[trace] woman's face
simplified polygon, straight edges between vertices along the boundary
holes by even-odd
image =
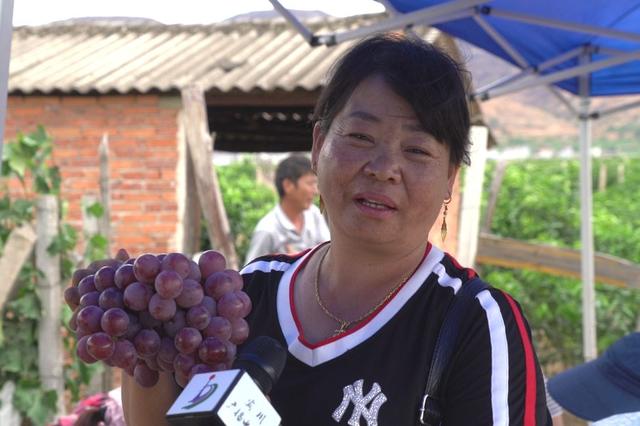
[[[318,186],[329,216],[332,238],[340,236],[377,244],[394,244],[394,248],[419,246],[426,241],[428,232],[438,215],[443,202],[451,193],[458,167],[449,163],[449,147],[436,140],[422,128],[411,106],[393,91],[380,76],[372,76],[360,83],[356,88],[342,110],[337,114],[327,133],[323,134],[317,124],[314,130],[312,159],[318,173]]]

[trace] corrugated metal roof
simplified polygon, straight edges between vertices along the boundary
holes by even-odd
[[[178,90],[188,83],[199,83],[205,91],[214,90],[222,92],[238,91],[243,92],[284,90],[289,91],[300,89],[311,91],[318,89],[329,67],[353,43],[343,43],[333,47],[310,47],[290,25],[278,20],[206,26],[127,25],[118,26],[82,24],[16,28],[13,35],[10,67],[9,86],[10,93],[121,93],[158,91],[163,92]],[[384,15],[370,15],[354,18],[327,20],[308,24],[317,33],[326,33],[361,26],[379,19]],[[432,42],[440,35],[435,29],[416,28],[417,32]]]

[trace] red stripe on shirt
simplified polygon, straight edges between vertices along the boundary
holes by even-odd
[[[524,349],[525,355],[525,396],[524,419],[524,426],[536,426],[536,396],[537,390],[536,373],[534,355],[532,344],[526,329],[524,319],[513,298],[508,294],[503,292],[510,306],[517,324]]]

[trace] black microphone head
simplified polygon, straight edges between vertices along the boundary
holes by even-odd
[[[273,386],[280,376],[286,363],[287,353],[286,349],[276,340],[267,336],[259,336],[248,343],[237,356],[233,364],[233,368],[241,369],[247,372],[265,394],[269,394]]]

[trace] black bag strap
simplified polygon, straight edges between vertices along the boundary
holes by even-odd
[[[437,339],[424,393],[419,411],[419,424],[434,426],[440,425],[442,416],[440,386],[444,371],[452,355],[462,321],[472,301],[479,292],[489,288],[488,284],[476,277],[461,286],[446,314]]]

